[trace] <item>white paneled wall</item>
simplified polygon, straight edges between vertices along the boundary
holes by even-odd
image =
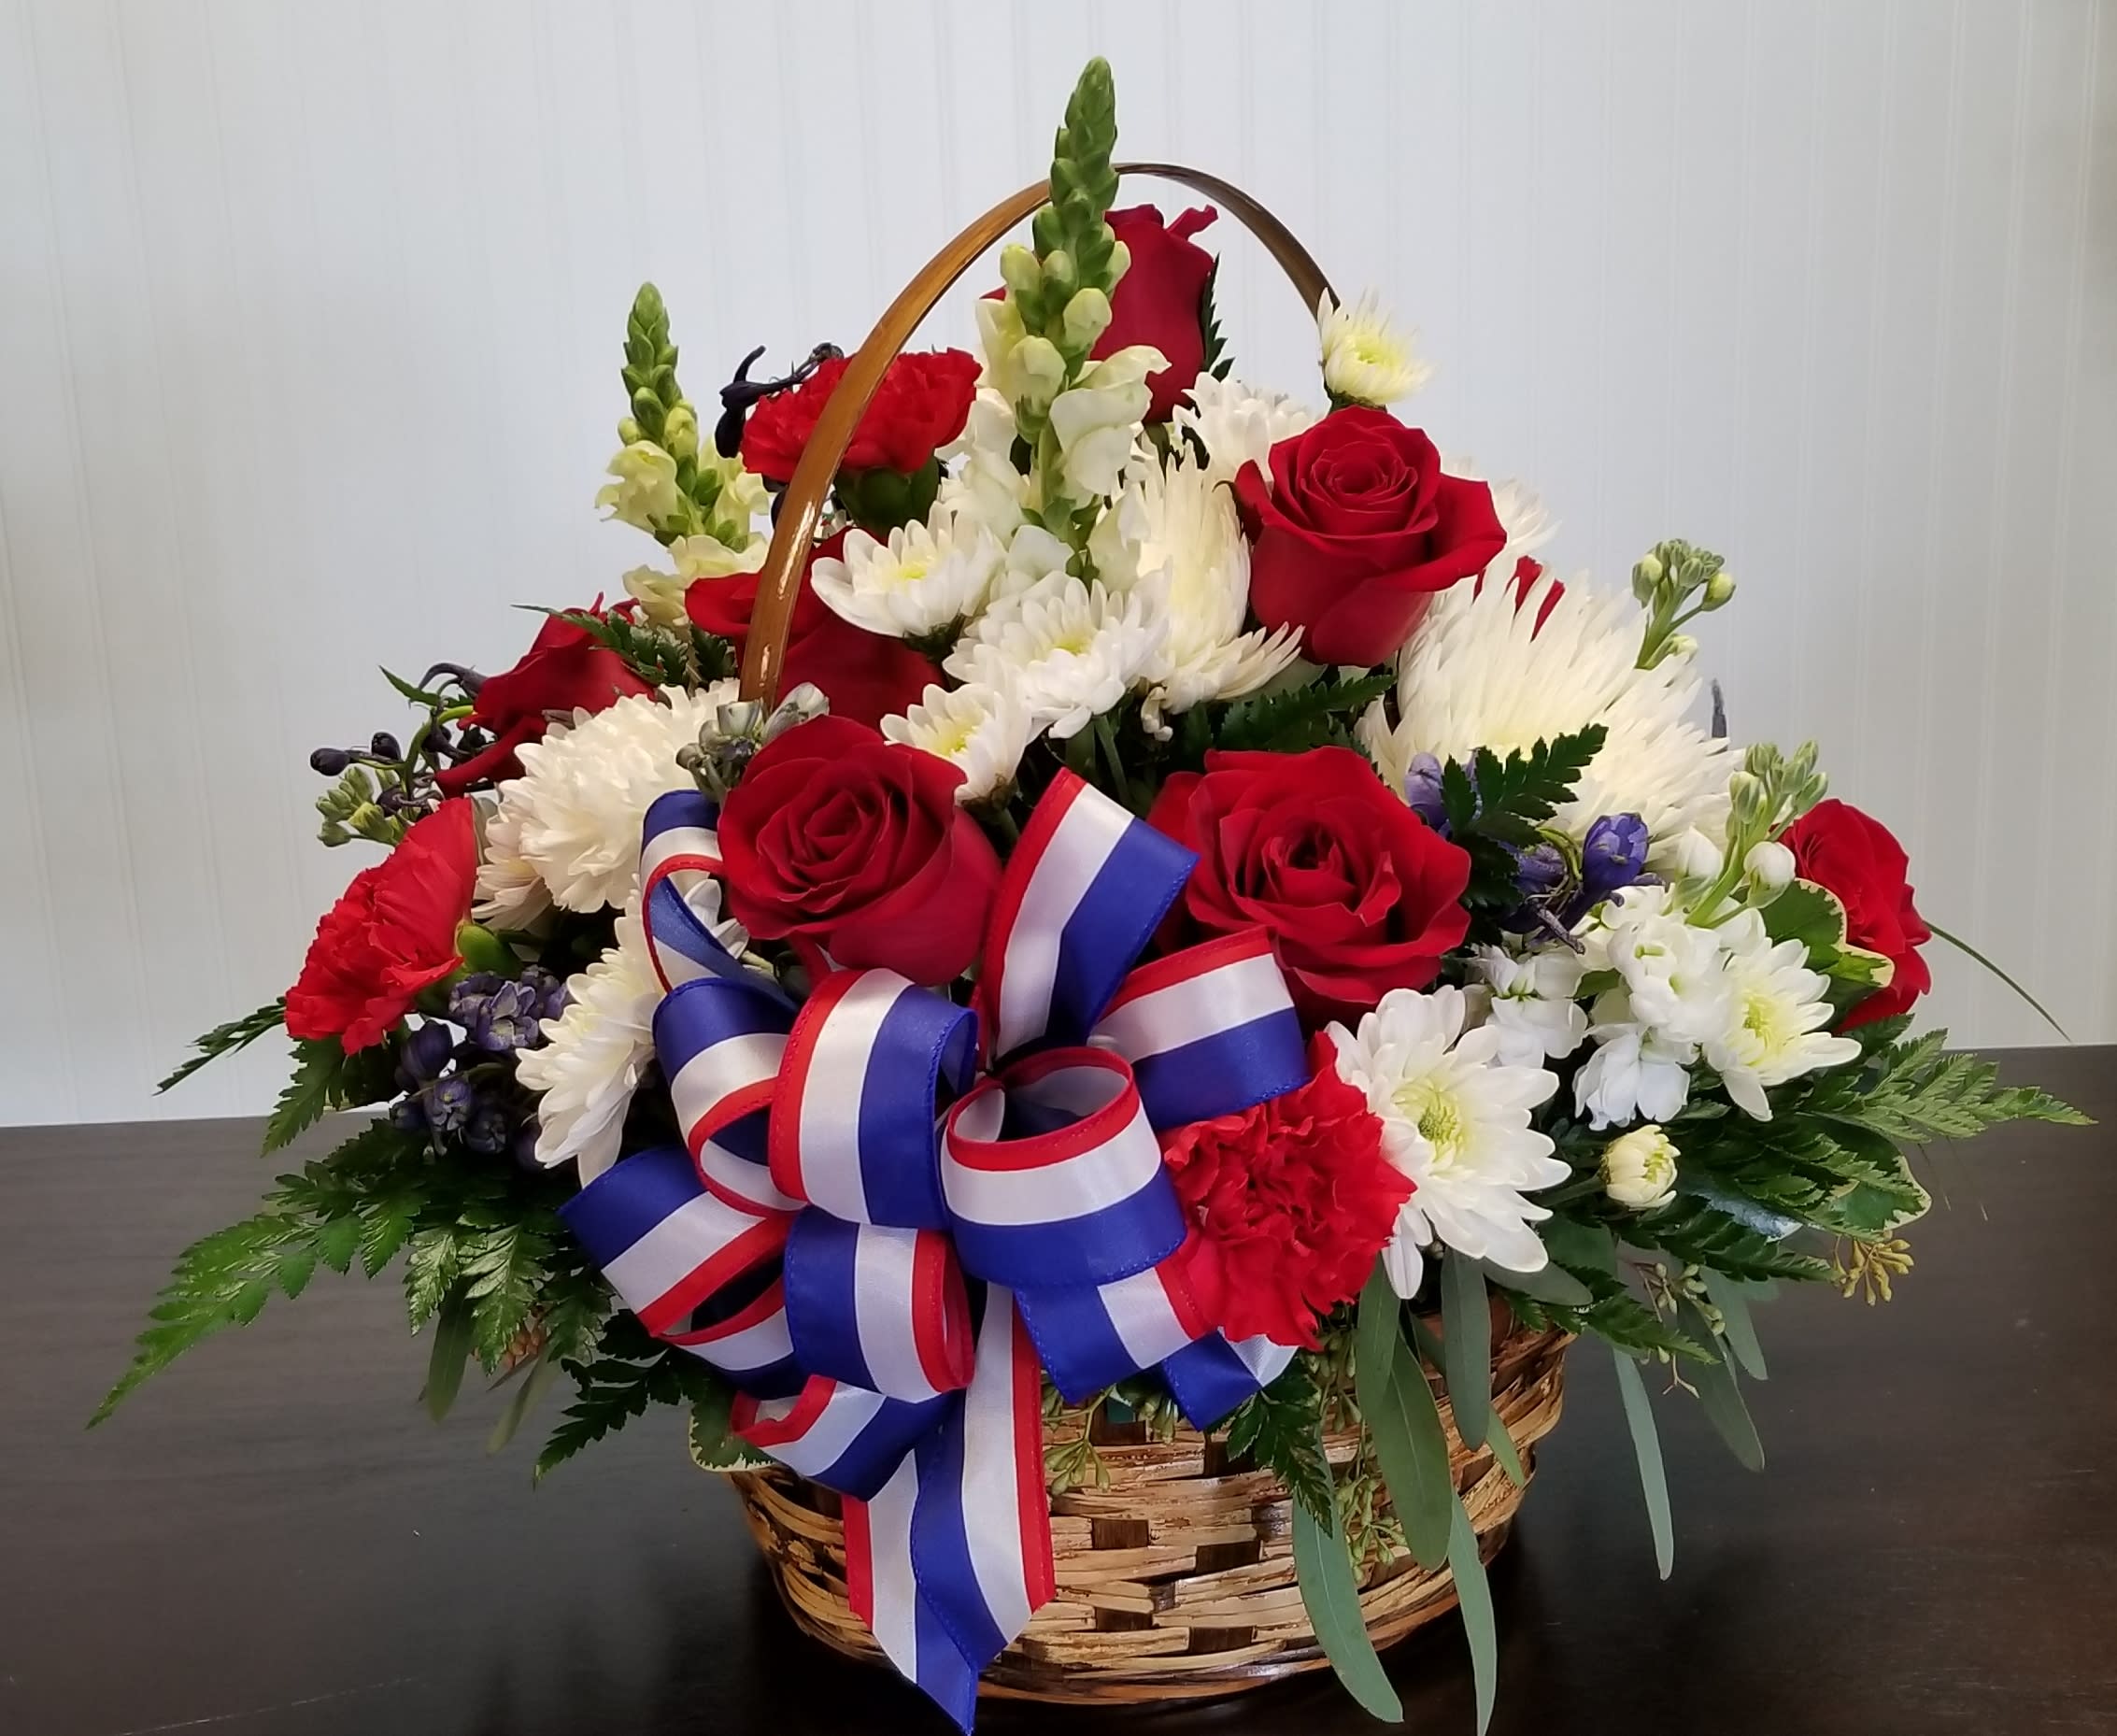
[[[1560,562],[1612,576],[1665,533],[1726,549],[1744,595],[1706,634],[1738,736],[1822,737],[1840,790],[1900,829],[1929,915],[2010,964],[2081,1039],[2117,1040],[2117,12],[2089,0],[1575,0],[1570,4],[1155,5],[580,4],[580,0],[0,0],[0,1123],[255,1111],[276,1089],[278,1057],[261,1053],[156,1103],[148,1087],[196,1029],[266,1000],[291,978],[314,919],[362,857],[313,845],[307,750],[401,723],[374,667],[510,661],[533,625],[509,604],[586,601],[646,551],[589,505],[619,414],[618,340],[633,286],[661,284],[701,402],[754,341],[785,357],[828,336],[847,344],[952,229],[1039,171],[1067,85],[1090,52],[1114,61],[1127,149],[1222,170],[1286,215],[1343,286],[1376,283],[1422,331],[1439,375],[1414,410],[1446,448],[1535,482],[1565,523]],[[1226,321],[1245,375],[1290,384],[1311,378],[1304,320],[1257,249],[1222,228]],[[2034,1017],[1943,952],[1935,1010],[1978,1043],[2037,1041]],[[936,340],[966,341],[961,298]]]

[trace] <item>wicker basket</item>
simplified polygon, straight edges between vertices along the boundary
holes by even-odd
[[[1093,1426],[1110,1486],[1064,1490],[1050,1501],[1058,1592],[987,1672],[980,1687],[987,1695],[1069,1703],[1120,1702],[1224,1695],[1325,1664],[1295,1583],[1287,1492],[1272,1473],[1230,1464],[1221,1444],[1185,1427],[1168,1443],[1145,1439],[1138,1425],[1106,1425],[1099,1416]],[[880,1662],[878,1645],[848,1603],[838,1497],[780,1470],[734,1474],[748,1522],[796,1626],[841,1652]],[[1512,1329],[1494,1347],[1494,1406],[1532,1473],[1535,1445],[1560,1416],[1565,1335]],[[1456,1594],[1446,1568],[1429,1573],[1401,1553],[1365,1568],[1361,1601],[1368,1629],[1379,1647],[1454,1607]],[[1456,1483],[1486,1560],[1502,1546],[1523,1495],[1486,1450],[1468,1451],[1457,1437],[1438,1376],[1428,1373],[1441,1399]],[[1342,1467],[1358,1451],[1355,1432],[1328,1435],[1329,1459]],[[1047,1439],[1069,1431],[1065,1416],[1047,1426]]]

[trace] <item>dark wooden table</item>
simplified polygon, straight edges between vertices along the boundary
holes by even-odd
[[[0,1394],[0,1730],[17,1736],[628,1733],[945,1729],[916,1693],[796,1636],[774,1602],[728,1490],[688,1466],[673,1417],[651,1418],[532,1489],[522,1444],[496,1461],[481,1451],[492,1407],[472,1402],[438,1430],[414,1405],[423,1357],[405,1337],[395,1284],[331,1280],[180,1363],[93,1435],[80,1431],[178,1245],[242,1212],[263,1181],[249,1122],[0,1131],[0,1295],[7,1373]],[[1674,1578],[1658,1583],[1607,1359],[1594,1345],[1575,1356],[1566,1414],[1494,1583],[1503,1639],[1497,1732],[1701,1732],[1710,1736],[2117,1730],[2117,1387],[2110,1323],[2117,1259],[2117,1050],[2016,1054],[2008,1073],[2055,1089],[2104,1120],[2096,1130],[2017,1129],[1935,1156],[1926,1172],[1938,1199],[1895,1305],[1871,1310],[1819,1288],[1786,1297],[1761,1316],[1772,1378],[1750,1393],[1770,1463],[1761,1479],[1740,1471],[1684,1402],[1661,1403],[1678,1533]],[[1357,1731],[1367,1721],[1325,1676],[1207,1707],[1142,1715],[988,1706],[981,1730]],[[1413,1729],[1468,1736],[1473,1723],[1459,1628],[1446,1621],[1389,1655]]]

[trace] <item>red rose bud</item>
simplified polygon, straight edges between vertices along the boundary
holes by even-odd
[[[940,677],[934,665],[903,642],[854,626],[831,611],[814,591],[809,576],[817,558],[843,558],[843,532],[814,548],[796,599],[780,690],[787,692],[804,682],[814,684],[831,702],[831,714],[871,726],[917,703],[926,686]],[[750,573],[695,580],[686,592],[687,614],[700,630],[730,640],[740,657],[746,644],[759,588],[759,575]]]
[[[964,775],[947,761],[916,748],[885,741],[875,731],[835,715],[797,725],[760,749],[721,809],[719,837],[731,910],[754,936],[823,949],[844,968],[889,968],[920,984],[942,984],[960,975],[975,958],[1000,877],[1000,862],[982,829],[955,802]]]
[[[900,355],[889,365],[861,418],[841,463],[844,471],[888,470],[909,476],[925,469],[939,449],[961,434],[975,391],[979,363],[966,351],[949,349]],[[762,399],[751,412],[740,444],[743,462],[747,469],[781,484],[789,480],[826,406],[849,364],[843,357],[824,361],[801,385]]]
[[[548,723],[547,713],[569,715],[575,710],[599,711],[624,696],[647,693],[651,688],[615,652],[601,644],[584,629],[557,616],[547,616],[529,650],[510,670],[485,679],[478,687],[468,720],[490,733],[495,739],[477,755],[436,773],[436,783],[445,795],[455,796],[481,783],[501,781],[520,775],[517,748],[542,737]]]
[[[286,1029],[295,1039],[338,1038],[348,1055],[375,1044],[404,1018],[421,991],[453,974],[463,961],[457,946],[458,930],[469,915],[476,877],[477,842],[471,802],[457,798],[414,825],[384,861],[362,871],[320,923],[300,975],[286,996]]]
[[[1932,936],[1916,908],[1908,877],[1908,858],[1899,842],[1879,821],[1846,802],[1831,799],[1820,803],[1783,833],[1780,841],[1792,851],[1798,875],[1832,892],[1846,908],[1848,944],[1888,957],[1894,969],[1889,984],[1857,1003],[1839,1023],[1841,1031],[1908,1011],[1931,987],[1930,969],[1918,951]]]
[[[1355,406],[1338,410],[1270,450],[1270,481],[1254,462],[1245,464],[1234,482],[1238,504],[1252,548],[1251,601],[1258,618],[1267,627],[1300,626],[1308,657],[1324,663],[1375,665],[1392,659],[1414,630],[1432,594],[1486,569],[1507,541],[1485,482],[1445,476],[1431,440],[1382,410]]]
[[[1166,226],[1160,211],[1150,205],[1109,211],[1106,219],[1116,238],[1130,250],[1130,265],[1111,294],[1111,320],[1090,353],[1097,360],[1131,346],[1147,345],[1160,351],[1170,365],[1147,378],[1152,398],[1147,420],[1166,420],[1198,377],[1205,360],[1203,298],[1215,259],[1189,238],[1217,219],[1212,206],[1189,208]]]
[[[1172,947],[1209,936],[1264,927],[1304,1020],[1313,1025],[1371,1010],[1392,988],[1422,989],[1435,979],[1442,956],[1464,940],[1470,918],[1460,903],[1471,870],[1468,853],[1435,832],[1382,784],[1369,761],[1349,748],[1328,747],[1295,754],[1209,752],[1204,774],[1175,774],[1168,779],[1147,818],[1201,858],[1164,924],[1162,942]]]

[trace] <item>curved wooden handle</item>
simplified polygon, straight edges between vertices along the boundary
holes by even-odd
[[[831,486],[868,403],[888,366],[944,294],[976,260],[1049,199],[1048,182],[1039,182],[1004,200],[973,222],[936,254],[883,314],[849,364],[826,406],[786,489],[759,583],[741,673],[741,695],[772,704],[777,694],[799,585]],[[1132,163],[1115,165],[1120,175],[1144,175],[1174,181],[1218,202],[1261,241],[1290,279],[1311,313],[1330,286],[1315,261],[1279,220],[1243,192],[1217,177],[1174,164]]]

